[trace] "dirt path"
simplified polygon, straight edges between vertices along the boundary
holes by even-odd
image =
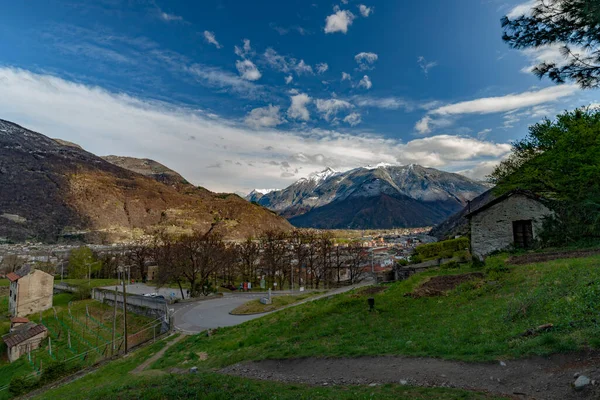
[[[159,351],[151,357],[136,367],[134,370],[129,372],[134,375],[139,374],[143,371],[150,365],[156,361],[163,356],[166,351],[171,347],[187,336],[181,333],[177,338],[169,342]]]
[[[509,264],[516,265],[545,262],[558,259],[589,257],[600,254],[600,249],[590,249],[588,250],[562,251],[558,252],[534,253],[510,257],[507,261]]]
[[[581,399],[600,399],[600,384],[590,385],[580,392],[576,392],[571,386],[575,379],[575,374],[582,374],[596,381],[600,380],[600,352],[575,353],[548,357],[535,357],[527,359],[488,363],[470,363],[429,358],[390,357],[365,357],[350,359],[317,359],[313,358],[284,360],[269,360],[237,364],[223,369],[221,373],[266,380],[317,385],[339,385],[396,383],[428,387],[451,387],[492,393],[518,399],[542,399],[546,400]]]

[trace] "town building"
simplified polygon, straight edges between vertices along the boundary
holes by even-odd
[[[552,215],[552,211],[547,207],[544,200],[531,192],[523,190],[514,190],[496,198],[483,206],[466,215],[470,222],[471,242],[471,254],[481,259],[496,251],[514,248],[529,248],[533,246],[538,238],[545,218]]]
[[[7,347],[8,358],[11,363],[17,360],[23,355],[28,353],[40,347],[43,340],[47,338],[48,334],[47,328],[43,325],[28,321],[23,323],[21,318],[16,318],[17,322],[12,323],[10,332],[2,337]]]
[[[12,317],[23,317],[38,312],[46,310],[52,307],[53,289],[54,278],[51,274],[26,266],[17,271],[9,273],[6,276],[10,282],[9,295],[9,312]]]

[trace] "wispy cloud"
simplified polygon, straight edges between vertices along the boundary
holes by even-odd
[[[168,22],[175,21],[182,21],[183,19],[183,17],[174,14],[170,14],[165,12],[161,12],[160,15],[161,19]]]
[[[374,63],[378,60],[378,56],[376,53],[368,52],[363,52],[356,54],[354,58],[358,65],[358,69],[362,71],[363,70],[369,70],[373,69]]]
[[[438,65],[437,61],[433,61],[429,62],[422,56],[420,56],[417,61],[421,69],[425,75],[426,76],[428,76],[428,73],[430,69]]]
[[[361,3],[358,7],[360,12],[363,17],[369,17],[371,13],[372,13],[374,8],[372,7],[367,7],[366,5],[362,4]]]
[[[415,125],[415,129],[421,133],[430,133],[436,125],[436,121],[440,121],[448,122],[448,117],[472,114],[487,114],[507,112],[553,102],[565,97],[572,96],[580,90],[577,85],[558,85],[539,90],[501,96],[483,98],[446,105],[441,106],[433,109]],[[516,122],[513,117],[512,123]]]
[[[273,129],[282,119],[280,110],[271,105],[248,115],[249,119],[243,123],[225,119],[197,108],[193,109],[144,99],[68,81],[54,76],[37,74],[17,69],[2,67],[0,71],[0,107],[3,111],[3,117],[50,136],[72,141],[97,154],[117,154],[154,159],[178,171],[191,181],[217,191],[247,191],[254,187],[284,187],[299,177],[321,169],[326,165],[342,170],[379,162],[400,163],[415,163],[450,170],[469,170],[484,162],[495,162],[510,151],[510,145],[493,143],[467,137],[442,135],[414,140],[405,143],[373,134],[348,134],[333,130],[310,129],[289,131]],[[351,124],[359,120],[357,116],[347,116],[346,123]],[[215,168],[199,167],[197,159],[203,159],[202,165]],[[255,124],[250,130],[245,123]]]
[[[214,33],[210,31],[204,31],[203,35],[207,43],[213,44],[215,47],[219,49],[223,47],[221,45],[216,39],[216,37]]]

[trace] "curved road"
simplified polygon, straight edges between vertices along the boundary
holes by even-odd
[[[258,318],[271,313],[276,312],[308,302],[335,295],[363,286],[373,284],[371,280],[366,280],[359,284],[332,290],[322,295],[316,296],[308,299],[268,313],[241,316],[228,314],[235,308],[253,299],[265,297],[265,294],[252,293],[242,294],[232,294],[219,298],[189,303],[178,303],[173,305],[174,313],[174,324],[176,329],[184,333],[193,334],[209,329],[237,325],[250,320]],[[288,294],[290,292],[276,292],[273,296]]]
[[[174,305],[174,324],[177,330],[187,333],[197,333],[209,329],[237,325],[252,319],[258,318],[266,314],[262,314],[239,316],[229,314],[232,310],[254,298],[263,297],[265,295],[232,295],[210,300],[206,300],[184,304],[179,303]]]

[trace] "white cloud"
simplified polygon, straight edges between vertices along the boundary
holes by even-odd
[[[342,82],[346,80],[351,81],[351,77],[350,74],[346,73],[347,72],[342,72],[342,76],[341,80]]]
[[[261,78],[262,75],[255,65],[249,60],[236,60],[236,67],[242,78],[251,81],[255,81]]]
[[[378,59],[378,55],[374,53],[370,52],[362,52],[355,55],[355,60],[358,64],[359,66],[359,70],[368,70],[373,69],[373,65]]]
[[[352,126],[355,126],[361,123],[362,121],[360,113],[354,112],[345,117],[343,120],[345,122]]]
[[[339,10],[334,10],[334,14],[329,15],[326,19],[326,24],[324,30],[325,33],[333,33],[338,32],[347,33],[349,27],[352,23],[355,18],[354,14],[349,11],[345,10],[341,10],[337,9]]]
[[[419,133],[429,133],[436,127],[447,127],[452,121],[446,117],[470,114],[486,114],[508,112],[505,118],[505,127],[512,127],[514,123],[519,122],[526,114],[512,115],[511,111],[533,107],[526,115],[531,118],[540,115],[546,115],[547,111],[535,107],[547,103],[554,102],[561,98],[570,96],[576,93],[580,88],[576,85],[559,85],[538,90],[502,96],[476,99],[442,106],[432,109],[429,113],[416,123],[415,128]]]
[[[484,114],[504,112],[516,109],[528,107],[555,101],[560,98],[570,96],[576,93],[579,89],[577,85],[558,85],[535,91],[530,91],[521,93],[495,97],[484,98],[447,105],[439,107],[431,111],[432,114],[443,115],[474,114]]]
[[[434,119],[429,116],[425,116],[425,117],[418,121],[415,125],[415,130],[421,134],[425,134],[429,133],[435,129],[443,128],[448,127],[453,124],[453,120],[449,118],[438,118],[440,117]]]
[[[293,68],[295,72],[299,75],[306,74],[313,74],[313,70],[311,66],[305,63],[304,60],[300,60]]]
[[[487,128],[482,130],[477,133],[477,138],[481,140],[486,138],[488,134],[493,130],[489,128]]]
[[[293,77],[294,76],[290,75],[286,77],[285,78],[285,83],[288,84],[292,82],[293,81]]]
[[[370,79],[367,75],[363,75],[365,76],[359,81],[358,86],[358,87],[362,87],[368,90],[371,89],[372,85],[372,83]]]
[[[415,128],[419,133],[424,134],[431,132],[431,128],[430,125],[433,119],[429,116],[425,116],[415,124]]]
[[[183,19],[183,17],[177,15],[171,14],[164,12],[160,12],[160,17],[165,21],[171,22],[172,21],[182,21]]]
[[[325,72],[329,69],[329,67],[327,63],[320,63],[316,65],[316,67],[317,73],[321,74]]]
[[[352,104],[346,101],[337,99],[331,99],[325,100],[321,99],[317,99],[315,102],[317,109],[324,119],[330,122],[336,115],[341,110],[353,108]]]
[[[305,94],[298,94],[291,96],[291,105],[288,110],[287,114],[289,118],[302,120],[307,122],[310,118],[310,114],[306,106],[311,103],[311,98]]]
[[[270,105],[266,107],[256,108],[252,110],[248,114],[245,119],[245,123],[250,126],[256,129],[263,127],[274,127],[281,124],[286,121],[280,116],[280,108],[281,107],[277,106]]]
[[[215,34],[212,32],[208,31],[204,31],[203,35],[204,35],[205,40],[209,43],[214,45],[219,49],[222,47],[216,39]]]
[[[527,57],[529,64],[520,71],[530,74],[535,66],[541,63],[551,63],[559,67],[567,65],[572,59],[574,57],[584,61],[594,54],[580,46],[567,46],[563,43],[555,43],[553,44],[520,50],[520,53]]]
[[[249,39],[243,39],[243,47],[234,46],[234,53],[240,57],[245,58],[250,54],[252,53],[252,51]]]
[[[519,17],[525,15],[527,16],[531,14],[533,7],[539,4],[539,0],[531,0],[526,2],[519,4],[512,8],[506,15],[510,19],[514,19]]]
[[[369,15],[373,12],[373,8],[372,7],[368,7],[365,5],[362,4],[358,6],[360,12],[363,17],[369,17]]]
[[[220,68],[199,64],[195,64],[189,67],[185,66],[180,66],[180,68],[202,84],[206,86],[218,88],[225,88],[246,97],[255,97],[261,91],[261,87],[254,83],[248,81],[230,72],[221,70]]]
[[[268,48],[263,55],[263,57],[267,64],[272,68],[278,71],[286,73],[293,71],[298,75],[307,74],[314,74],[312,67],[304,62],[304,60],[297,61],[296,59],[278,54],[274,49]]]
[[[437,61],[427,62],[427,61],[423,56],[419,56],[417,61],[424,74],[427,76],[430,69],[438,65]]]
[[[415,109],[415,105],[413,103],[401,98],[393,97],[386,97],[380,98],[365,96],[354,96],[352,100],[357,106],[364,107],[378,108],[383,109],[390,110],[394,110],[402,108],[407,111],[411,111]]]
[[[351,135],[333,130],[316,129],[287,131],[271,129],[251,129],[241,124],[195,108],[182,107],[163,102],[150,101],[47,75],[41,75],[17,69],[0,67],[0,106],[2,117],[49,136],[71,141],[96,154],[115,154],[154,159],[179,172],[193,183],[217,191],[248,191],[255,187],[283,188],[300,177],[319,170],[328,165],[342,171],[361,166],[382,162],[393,163],[415,163],[454,171],[472,169],[482,162],[498,159],[510,151],[510,144],[497,144],[465,137],[444,135],[415,140],[405,143],[372,133]],[[264,115],[275,115],[270,105]]]

